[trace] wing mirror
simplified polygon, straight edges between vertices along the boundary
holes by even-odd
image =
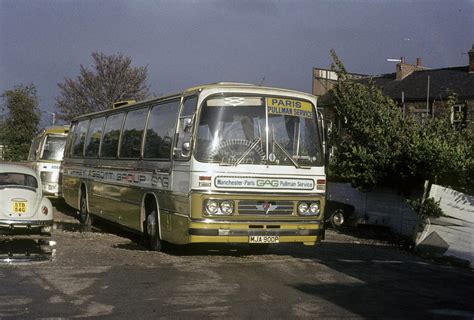
[[[192,118],[184,118],[183,121],[183,130],[184,132],[188,132],[190,129],[192,125]]]

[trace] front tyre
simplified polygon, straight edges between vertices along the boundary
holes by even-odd
[[[162,249],[162,243],[159,236],[159,229],[158,216],[156,210],[154,210],[146,215],[146,235],[148,244],[150,249],[154,251],[161,251]]]

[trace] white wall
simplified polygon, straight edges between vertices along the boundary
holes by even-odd
[[[432,185],[430,195],[435,201],[439,201],[440,206],[446,216],[435,219],[430,219],[430,223],[426,225],[423,236],[419,242],[420,246],[429,241],[429,237],[436,233],[446,244],[447,249],[444,253],[445,256],[454,256],[469,261],[472,267],[474,264],[474,196],[465,194],[454,190],[437,185]]]
[[[417,216],[407,203],[405,197],[398,195],[396,191],[389,189],[377,189],[370,192],[362,192],[354,188],[348,183],[330,183],[328,185],[327,199],[352,204],[355,208],[355,213],[358,219],[359,223],[388,226],[392,232],[405,236],[413,237],[416,232],[416,228],[418,221]]]

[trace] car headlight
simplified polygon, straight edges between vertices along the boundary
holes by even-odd
[[[312,216],[319,216],[320,214],[320,201],[316,201],[311,203],[304,202],[300,202],[298,205],[298,213],[299,215]]]
[[[232,215],[234,211],[234,202],[230,200],[206,200],[204,206],[206,215],[211,215],[216,216],[223,215]]]

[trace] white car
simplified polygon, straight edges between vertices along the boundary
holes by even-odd
[[[0,162],[0,234],[45,234],[51,231],[53,223],[53,208],[50,200],[42,194],[42,189],[41,180],[33,169],[19,165]]]

